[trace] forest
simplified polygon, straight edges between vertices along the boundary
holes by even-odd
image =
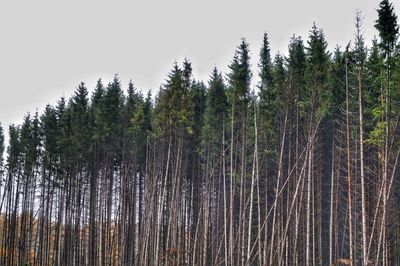
[[[144,94],[131,83],[124,89],[118,75],[107,85],[99,79],[95,88],[89,90],[83,81],[70,98],[61,97],[54,105],[48,104],[42,113],[26,114],[20,125],[11,125],[8,129],[9,141],[5,144],[4,131],[0,126],[0,265],[295,265],[400,265],[400,172],[400,50],[398,21],[393,5],[387,0],[382,0],[377,7],[375,26],[378,36],[367,45],[363,35],[363,19],[359,12],[355,13],[354,38],[345,46],[329,51],[323,30],[313,24],[306,40],[294,35],[289,42],[287,56],[279,53],[271,55],[268,33],[263,34],[257,73],[252,73],[250,63],[250,47],[245,38],[240,40],[229,66],[229,73],[221,73],[215,66],[206,82],[195,80],[190,59],[174,63],[164,83],[155,94]]]

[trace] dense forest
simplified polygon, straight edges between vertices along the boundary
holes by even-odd
[[[264,33],[257,73],[252,73],[250,63],[250,46],[244,38],[240,41],[226,75],[214,67],[207,83],[194,79],[190,59],[174,64],[165,81],[154,96],[144,94],[131,83],[123,89],[117,74],[112,82],[104,85],[100,78],[91,94],[84,82],[79,85],[70,99],[62,98],[54,105],[47,105],[42,113],[26,114],[21,125],[9,126],[9,144],[5,144],[3,131],[0,127],[0,160],[0,265],[400,265],[400,175],[399,171],[400,139],[400,53],[398,21],[392,4],[384,0],[377,7],[375,26],[379,35],[367,46],[362,33],[361,13],[355,15],[354,40],[329,52],[323,30],[313,24],[307,40],[294,36],[290,39],[287,56],[281,54],[271,55],[268,34]]]

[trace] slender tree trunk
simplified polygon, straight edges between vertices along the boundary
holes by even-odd
[[[333,233],[334,213],[334,191],[335,193],[334,187],[335,181],[334,183],[335,175],[335,168],[334,170],[335,164],[335,137],[333,137],[332,142],[332,152],[331,173],[331,177],[330,198],[330,210],[329,231],[329,265],[333,265],[333,250],[334,246],[333,237]]]
[[[347,151],[347,166],[348,198],[348,208],[349,230],[349,251],[350,261],[353,262],[353,240],[352,219],[352,198],[351,177],[351,169],[350,164],[351,166],[350,155],[350,136],[349,115],[349,96],[348,79],[348,75],[347,58],[346,61],[346,114],[346,129]]]
[[[367,224],[366,201],[366,189],[364,167],[364,138],[363,115],[363,111],[362,88],[362,82],[361,69],[359,69],[358,74],[358,89],[359,117],[359,121],[360,155],[360,170],[361,188],[362,214],[362,245],[363,265],[366,266],[368,261],[367,252]]]

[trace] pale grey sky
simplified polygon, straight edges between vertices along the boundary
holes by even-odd
[[[138,89],[156,91],[165,78],[175,60],[181,62],[184,57],[188,57],[192,62],[195,78],[206,81],[214,65],[225,73],[241,37],[247,37],[252,53],[252,64],[255,72],[253,76],[257,78],[256,70],[263,32],[268,32],[273,55],[279,50],[285,54],[290,37],[294,34],[302,36],[305,41],[314,20],[324,31],[331,50],[338,44],[343,46],[353,38],[355,12],[359,9],[364,17],[364,31],[367,42],[376,34],[373,26],[379,1],[365,0],[314,0],[290,1],[286,0],[240,1],[226,0],[110,1],[1,1],[0,8],[0,121],[6,132],[10,123],[21,123],[23,116],[28,112],[34,113],[37,107],[40,112],[47,103],[55,104],[62,95],[69,97],[81,81],[85,82],[89,89],[93,88],[97,79],[102,78],[107,84],[117,72],[125,87],[131,78]]]

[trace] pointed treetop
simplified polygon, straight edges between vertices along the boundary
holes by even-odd
[[[9,127],[9,144],[7,150],[7,155],[8,153],[7,159],[7,163],[9,166],[14,165],[15,168],[16,161],[20,151],[20,127],[13,124],[12,123]]]
[[[378,14],[378,18],[376,21],[375,28],[379,31],[379,35],[381,40],[381,46],[386,54],[384,55],[389,55],[391,50],[393,49],[399,32],[399,28],[397,22],[397,16],[394,10],[393,4],[386,0],[382,0],[379,5],[379,9],[377,10]]]
[[[190,60],[185,57],[184,61],[183,62],[183,76],[186,81],[190,81],[190,79],[192,75],[192,66]]]
[[[313,63],[317,63],[321,56],[323,57],[328,55],[328,53],[326,50],[328,45],[324,35],[323,29],[317,27],[314,21],[311,31],[310,29],[310,31],[307,50],[308,50],[309,58],[311,59],[318,60]]]
[[[260,69],[259,75],[261,80],[260,89],[263,90],[267,89],[272,83],[272,62],[270,52],[270,48],[269,44],[268,35],[267,33],[264,33],[262,47],[260,51],[260,61],[258,65]]]
[[[135,92],[135,88],[132,80],[130,80],[128,86],[128,98],[130,98],[134,96]]]
[[[105,91],[104,86],[101,79],[100,78],[97,82],[96,86],[92,95],[92,107],[97,106],[95,105],[99,104],[100,100],[104,95]]]
[[[182,79],[182,71],[177,62],[178,61],[175,61],[171,70],[168,74],[166,82],[163,87],[168,87],[172,84],[178,79]]]
[[[250,55],[249,46],[245,38],[242,38],[240,44],[236,50],[232,62],[229,67],[231,71],[228,76],[229,77],[231,96],[231,100],[239,99],[243,103],[247,103],[249,98],[250,88],[251,79],[252,75],[250,67]]]
[[[330,57],[330,54],[327,49],[327,42],[324,35],[323,30],[317,27],[314,23],[309,36],[307,51],[307,62],[308,62],[307,66],[308,70],[309,78],[320,80],[326,79],[327,70]]]
[[[129,116],[131,113],[133,113],[136,107],[138,99],[141,97],[140,93],[137,93],[133,83],[131,79],[128,86],[127,96],[126,101],[127,99],[126,106],[126,110]]]
[[[219,72],[217,67],[215,65],[210,76],[209,84],[214,80],[218,79],[216,78],[221,78],[222,80],[222,76],[220,72]]]
[[[71,99],[74,106],[79,106],[82,108],[86,108],[88,105],[88,91],[86,87],[84,82],[81,82],[77,89],[76,90],[72,99]]]
[[[305,50],[302,38],[301,37],[297,37],[293,35],[290,41],[288,49],[289,56],[286,60],[288,63],[288,67],[289,71],[304,71],[305,65]],[[300,73],[298,74],[302,74],[304,73]]]
[[[65,97],[61,97],[57,103],[57,110],[62,111],[65,109],[66,102]]]

